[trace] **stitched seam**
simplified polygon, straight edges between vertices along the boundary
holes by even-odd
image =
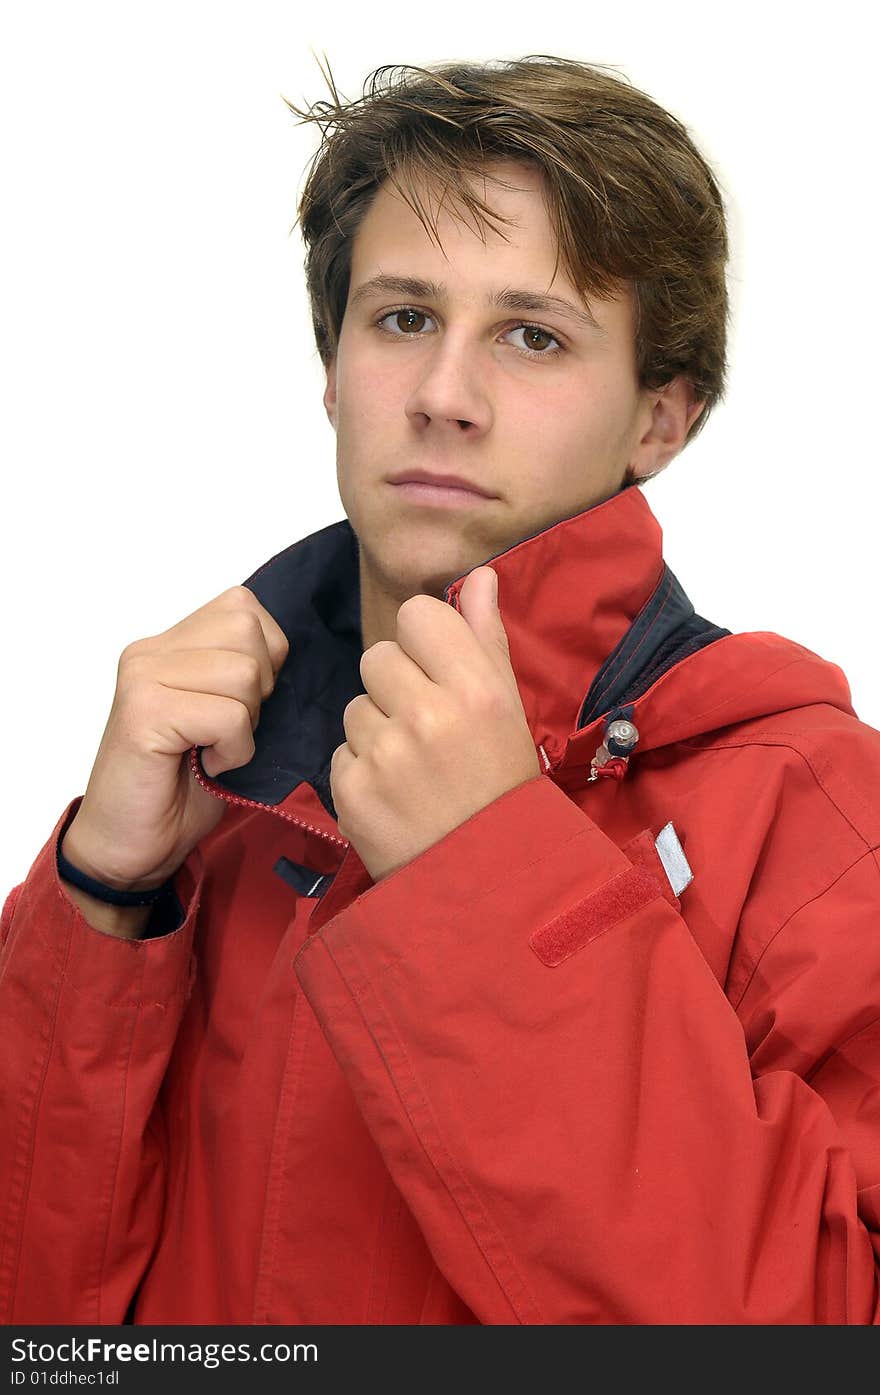
[[[164,1013],[175,1005],[175,1001],[186,994],[188,987],[187,983],[180,984],[170,991],[166,1001],[160,1001],[150,998],[135,998],[112,1001],[94,995],[66,976],[64,986],[85,1002],[111,1012],[137,1010],[154,1007]],[[181,969],[182,974],[188,970],[188,962],[184,962]],[[136,955],[137,960],[143,967],[143,955]],[[140,978],[144,976],[141,971]]]
[[[681,722],[678,728],[673,728],[668,734],[664,728],[664,746],[679,741],[678,731],[684,735],[692,734],[693,723],[730,704],[730,697],[727,696],[691,715]],[[796,664],[805,662],[805,657],[797,657],[780,666],[764,676],[752,693],[757,693],[768,681]],[[677,666],[672,666],[657,679],[649,691],[678,672]],[[722,636],[716,643],[721,644],[727,638],[733,638],[737,636]],[[694,749],[704,749],[698,746]]]
[[[117,1137],[115,1141],[116,1156],[110,1175],[104,1233],[104,1243],[100,1250],[95,1295],[97,1322],[101,1323],[101,1310],[103,1290],[103,1280],[110,1244],[110,1234],[112,1226],[113,1205],[118,1183],[128,1094],[127,1089],[138,1014],[133,1012],[123,1073],[122,1099],[117,1128]],[[141,977],[143,977],[143,959],[141,959]]]
[[[522,867],[516,877],[511,880],[509,875],[483,890],[480,896],[462,906],[458,912],[443,919],[446,929],[454,927],[466,916],[472,913],[484,901],[502,887],[509,889],[518,878],[546,859],[548,855],[555,854],[580,839],[592,837],[595,831],[601,831],[597,827],[580,830],[562,843],[557,844]],[[377,971],[381,973],[393,965],[406,959],[415,950],[436,940],[436,924],[420,938],[408,940],[401,953],[385,957],[377,964]],[[306,950],[313,939],[319,937],[326,943],[325,936],[337,917],[348,913],[360,898],[356,898],[355,902],[335,914],[326,925],[317,930],[303,944],[297,952],[295,960]],[[371,887],[363,894],[366,902]],[[374,886],[382,886],[381,881]]]
[[[430,1311],[430,1306],[437,1280],[440,1272],[429,1251],[429,1256],[431,1263],[431,1268],[429,1272],[418,1320],[419,1325],[430,1325],[430,1321],[426,1316]]]
[[[655,614],[634,649],[622,649],[615,662],[606,674],[603,686],[594,698],[594,703],[599,703],[607,692],[625,663],[629,663],[637,657],[668,606],[672,589],[672,576],[670,572],[666,581],[666,593]],[[661,569],[661,575],[651,595],[644,605],[650,605],[663,579],[663,569]]]
[[[255,1282],[252,1323],[271,1322],[271,1300],[279,1238],[279,1217],[283,1187],[284,1161],[306,1064],[308,1048],[308,1028],[302,994],[298,993],[294,999],[279,1101],[273,1130]],[[303,1034],[301,1043],[297,1043],[296,1032],[298,1016],[303,1016]],[[287,1098],[285,1102],[285,1084],[292,1072],[295,1078],[287,1087]],[[294,1056],[294,1049],[298,1045],[299,1053]]]
[[[536,1300],[519,1271],[502,1236],[490,1218],[480,1197],[453,1159],[425,1093],[419,1082],[402,1039],[389,1015],[373,991],[373,1007],[379,1025],[384,1025],[400,1050],[409,1075],[411,1092],[421,1104],[423,1113],[429,1119],[440,1151],[445,1157],[449,1171],[457,1178],[463,1192],[472,1199],[474,1209],[484,1228],[494,1240],[510,1271],[518,1279],[521,1290],[531,1302],[540,1324],[544,1320]],[[396,1074],[377,1039],[365,1008],[366,989],[361,996],[353,993],[343,969],[324,943],[357,1010],[390,1079],[412,1129],[425,1155],[446,1190],[520,1324],[526,1322],[487,1252],[483,1242],[476,1233],[448,1179],[428,1148],[421,1129],[417,1126]],[[367,984],[367,989],[372,987],[366,975],[363,963],[354,943],[350,941],[347,946]]]
[[[738,1009],[763,959],[779,935],[802,910],[827,895],[840,880],[867,858],[875,855],[876,849],[871,848],[867,853],[861,854],[836,875],[826,887],[809,898],[790,913],[769,939],[754,964],[745,984],[733,1005],[734,1009]]]
[[[774,748],[781,747],[790,750],[801,758],[810,771],[816,783],[847,825],[864,842],[866,851],[870,851],[874,845],[870,844],[865,836],[841,807],[825,784],[809,756],[800,747],[787,742],[776,742],[765,739],[774,735],[799,737],[802,733],[777,730],[777,732],[764,732],[752,739],[731,739],[727,741],[703,745],[683,741],[678,744],[685,748],[698,752],[767,745]],[[835,777],[849,789],[858,802],[863,803],[862,797],[839,768],[835,767]]]
[[[277,561],[291,552],[299,545],[302,540],[302,538],[284,548],[261,565],[256,572],[252,573],[248,579],[249,583],[255,581],[260,575]]]
[[[394,1247],[402,1202],[402,1198],[389,1173],[384,1193],[379,1207],[377,1225],[375,1233],[365,1309],[364,1323],[371,1325],[380,1325],[384,1323],[389,1298],[390,1276],[394,1255]],[[382,1242],[388,1236],[388,1249],[381,1276],[379,1263],[382,1253]],[[381,1296],[381,1308],[376,1310]]]
[[[396,1197],[393,1224],[388,1228],[389,1232],[388,1237],[389,1250],[384,1271],[384,1290],[382,1308],[379,1320],[380,1325],[386,1325],[388,1308],[390,1297],[395,1255],[398,1239],[403,1203],[402,1197],[395,1187]]]
[[[13,923],[21,892],[24,884],[20,883],[9,891],[0,914],[0,926],[3,932],[0,941],[0,966],[4,957],[3,953],[7,943],[11,943]],[[2,977],[2,969],[0,969],[0,977]]]
[[[138,998],[113,1002],[92,993],[76,984],[68,975],[66,971],[70,955],[68,949],[62,969],[62,982],[86,1001],[111,1010],[126,1010],[148,1006],[155,1006],[165,1010],[166,1003]],[[72,938],[73,926],[81,920],[92,936],[101,936],[108,939],[120,939],[89,925],[79,908],[67,898],[58,883],[53,880],[52,889],[56,901],[63,911],[65,918],[70,920],[69,938]],[[133,967],[130,976],[135,977],[139,963],[141,983],[144,977],[144,956],[148,951],[139,947],[148,945],[153,941],[138,939],[132,943],[138,947],[129,950]],[[41,942],[51,953],[51,943],[43,933],[40,924],[42,917],[38,917],[34,922]],[[186,985],[172,989],[168,994],[169,1002],[186,990]],[[186,917],[184,923],[173,934],[184,934]],[[198,900],[192,908],[193,915],[197,912],[199,905]],[[23,905],[26,898],[26,891],[21,900]]]
[[[880,1013],[863,1025],[855,1029],[845,1038],[831,1047],[819,1065],[811,1069],[806,1083],[810,1083],[809,1077],[813,1077],[821,1072],[832,1058],[837,1055],[852,1041],[873,1028],[880,1022]]]
[[[9,1188],[9,1209],[0,1254],[2,1258],[0,1269],[6,1270],[8,1262],[9,1282],[7,1313],[11,1320],[20,1265],[22,1238],[32,1175],[37,1126],[45,1083],[54,1042],[59,1002],[63,986],[64,970],[70,950],[70,929],[62,951],[55,995],[51,1010],[48,1032],[38,1077],[31,1089],[26,1085],[22,1091],[16,1119],[17,1155],[12,1165]],[[50,962],[56,956],[50,952]],[[22,904],[26,898],[23,893]]]

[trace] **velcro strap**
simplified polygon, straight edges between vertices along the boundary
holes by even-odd
[[[547,966],[555,967],[649,902],[664,895],[659,879],[642,866],[634,866],[613,877],[601,887],[532,934],[528,942],[539,959]]]

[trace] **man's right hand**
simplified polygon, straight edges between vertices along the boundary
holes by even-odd
[[[230,805],[204,790],[189,772],[187,753],[193,745],[203,746],[202,764],[209,777],[245,765],[252,757],[261,704],[271,693],[290,646],[282,630],[249,589],[235,585],[163,633],[128,644],[120,658],[112,708],[81,804],[65,835],[60,851],[76,868],[116,889],[143,890],[159,886],[178,869],[194,846],[219,823]],[[124,935],[115,922],[141,927],[147,918],[143,908],[128,908],[120,915],[108,906],[101,927]],[[72,896],[82,907],[85,895],[69,887]],[[86,904],[97,910],[99,903],[89,897]]]

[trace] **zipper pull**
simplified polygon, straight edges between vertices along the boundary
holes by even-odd
[[[587,782],[592,782],[600,778],[623,779],[627,771],[629,758],[639,739],[639,733],[634,724],[626,718],[616,717],[611,713],[606,721],[604,739],[591,761],[591,771]]]

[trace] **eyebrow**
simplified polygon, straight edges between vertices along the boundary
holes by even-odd
[[[607,333],[598,323],[588,309],[581,309],[564,299],[529,290],[506,287],[486,294],[485,303],[487,307],[497,307],[518,312],[549,312],[563,315],[583,327],[607,339]],[[366,298],[377,295],[392,292],[443,303],[447,297],[446,287],[442,284],[417,278],[386,274],[378,274],[364,282],[349,296],[349,305],[353,308]]]

